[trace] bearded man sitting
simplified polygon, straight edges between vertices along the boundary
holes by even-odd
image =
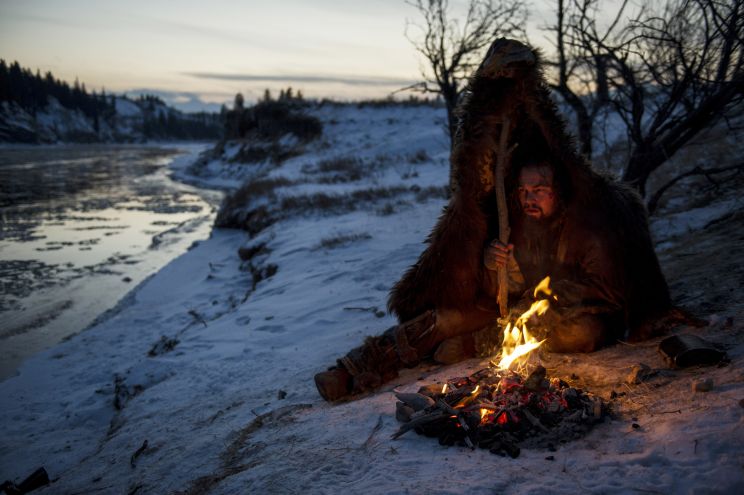
[[[553,296],[550,310],[537,321],[550,352],[591,352],[620,338],[639,339],[648,336],[649,322],[670,308],[669,292],[651,243],[645,209],[636,191],[592,169],[578,153],[549,95],[535,51],[516,41],[496,40],[470,83],[459,109],[460,120],[451,158],[452,197],[429,238],[426,250],[393,288],[387,307],[403,322],[372,338],[337,361],[336,366],[314,377],[322,398],[331,401],[374,389],[395,377],[401,368],[414,366],[427,356],[446,364],[492,350],[499,327],[497,268],[507,267],[509,304],[517,314],[528,308],[537,296],[536,286],[548,275]],[[501,135],[509,135],[510,162],[505,184],[511,233],[509,245],[495,240],[498,226],[493,164]]]

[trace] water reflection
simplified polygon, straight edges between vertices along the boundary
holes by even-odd
[[[127,147],[89,146],[90,147],[72,146],[69,147],[42,147],[37,149],[19,148],[0,150],[0,206],[55,208],[54,200],[61,200],[65,202],[83,193],[92,192],[103,195],[129,185],[127,179],[134,176],[144,176],[155,171],[168,161],[168,155],[174,152],[155,148],[146,149]]]
[[[52,147],[0,149],[0,357],[0,379],[6,377],[23,358],[83,329],[98,314],[114,305],[131,287],[184,251],[194,240],[207,237],[220,194],[195,188],[169,180],[167,166],[181,151],[174,149],[134,146],[56,146]]]

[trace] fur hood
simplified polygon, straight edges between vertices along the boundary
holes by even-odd
[[[505,117],[510,119],[510,147],[514,148],[506,175],[507,194],[515,189],[515,170],[523,163],[546,160],[553,164],[568,216],[588,228],[601,233],[615,249],[624,280],[627,322],[631,330],[647,318],[668,309],[670,305],[668,289],[653,249],[645,208],[637,192],[607,176],[596,172],[578,152],[574,142],[550,97],[541,69],[539,54],[519,42],[501,39],[492,45],[485,59],[471,80],[458,108],[459,123],[451,155],[451,198],[427,240],[427,246],[415,264],[411,266],[391,290],[387,307],[403,322],[429,309],[450,308],[465,310],[473,306],[483,290],[486,272],[482,262],[484,246],[498,234],[498,220],[494,188],[494,165],[497,143]]]

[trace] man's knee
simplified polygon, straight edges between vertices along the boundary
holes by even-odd
[[[474,332],[490,324],[498,318],[498,314],[494,312],[475,307],[462,310],[458,309],[447,308],[437,309],[436,314],[436,333],[439,341]]]
[[[593,352],[608,344],[612,339],[612,332],[610,327],[599,317],[595,315],[586,315],[569,320],[561,322],[554,327],[547,339],[546,346],[549,351],[560,353],[577,352],[584,353]]]

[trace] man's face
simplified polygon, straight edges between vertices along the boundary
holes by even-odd
[[[528,165],[520,170],[518,191],[520,204],[525,215],[533,219],[540,220],[546,219],[552,216],[557,207],[557,201],[553,185],[553,173],[551,169],[544,165]]]

